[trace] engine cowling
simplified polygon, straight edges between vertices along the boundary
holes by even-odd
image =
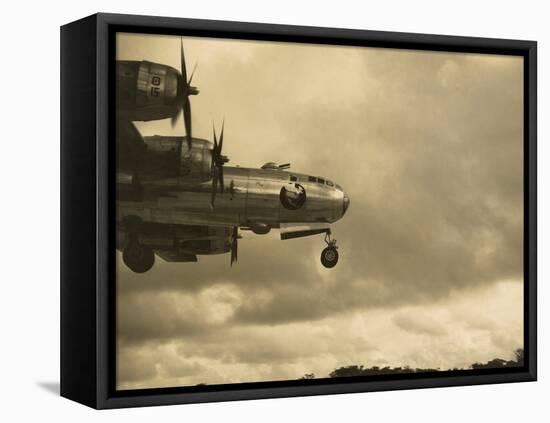
[[[181,75],[177,70],[169,66],[146,61],[116,61],[116,96],[118,117],[132,121],[146,121],[164,119],[174,116],[181,106],[181,101],[178,97],[181,91],[180,86],[183,82]]]
[[[203,139],[193,138],[190,150],[185,137],[154,136],[144,137],[144,139],[147,149],[145,160],[142,161],[140,168],[140,178],[145,181],[148,180],[156,180],[164,178],[178,178],[185,183],[201,183],[210,180],[212,176],[211,168],[212,162],[212,143]]]
[[[199,182],[204,182],[210,180],[212,176],[212,143],[206,140],[198,139],[193,139],[191,149],[189,149],[186,141],[182,143],[180,159],[180,166],[179,170],[181,179],[183,177],[186,181]]]

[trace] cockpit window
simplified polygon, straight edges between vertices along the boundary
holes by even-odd
[[[334,183],[332,181],[328,180],[326,182],[327,185],[333,187],[334,185]]]
[[[293,175],[290,176],[290,181],[296,182],[298,180],[297,176]]]
[[[309,176],[308,178],[309,182],[317,182],[317,178],[312,176]]]
[[[325,183],[325,180],[322,178],[318,177],[317,180],[318,183],[323,184]]]

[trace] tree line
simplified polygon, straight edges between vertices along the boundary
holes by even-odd
[[[351,365],[337,368],[329,374],[329,378],[357,376],[369,376],[391,374],[416,373],[421,373],[441,371],[439,368],[413,368],[408,366],[400,367],[391,367],[387,366],[383,367],[376,366],[368,367],[361,365]],[[461,370],[484,369],[490,369],[508,367],[523,367],[524,363],[524,349],[517,349],[514,353],[514,359],[510,360],[506,360],[498,358],[493,359],[485,363],[473,363],[465,369],[461,368],[457,368],[447,369],[452,371]],[[299,379],[315,379],[315,373],[307,373]]]

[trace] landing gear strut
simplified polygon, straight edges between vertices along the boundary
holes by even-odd
[[[337,251],[338,247],[336,244],[336,239],[332,239],[330,231],[325,234],[325,240],[327,247],[322,251],[321,256],[321,262],[324,267],[328,268],[332,268],[337,264],[339,256]]]

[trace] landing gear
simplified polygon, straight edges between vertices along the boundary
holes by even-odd
[[[123,224],[127,233],[127,242],[122,254],[123,261],[127,267],[136,273],[144,273],[151,269],[155,261],[155,256],[154,252],[150,247],[140,244],[139,239],[139,235],[142,226],[142,222],[140,218],[136,216],[128,216],[124,219]]]
[[[124,263],[135,273],[144,273],[151,269],[155,261],[155,255],[152,249],[146,246],[140,245],[136,236],[132,236],[124,250],[122,255]]]
[[[328,268],[332,268],[337,264],[339,256],[337,249],[336,240],[331,238],[331,233],[327,232],[325,236],[325,242],[327,243],[327,247],[322,251],[321,256],[321,262],[324,267]]]

